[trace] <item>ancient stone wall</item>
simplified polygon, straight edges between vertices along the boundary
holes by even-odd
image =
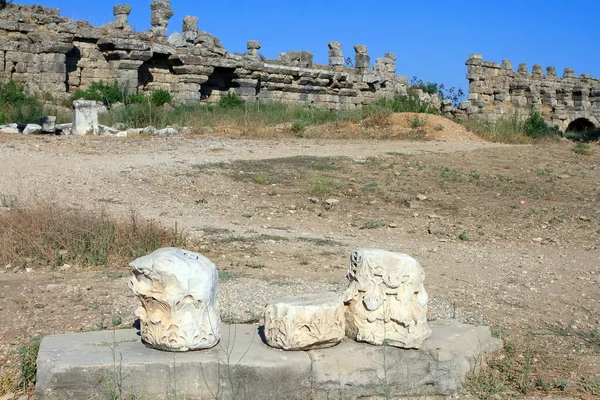
[[[329,42],[329,65],[314,64],[312,52],[296,51],[282,53],[277,60],[268,61],[259,56],[260,42],[252,41],[247,42],[248,53],[243,55],[228,54],[218,38],[198,28],[198,17],[185,16],[181,32],[167,37],[167,24],[173,13],[169,0],[156,0],[151,3],[151,31],[134,34],[128,21],[131,7],[127,5],[116,5],[113,10],[116,20],[101,27],[95,27],[84,21],[74,21],[60,16],[58,9],[10,4],[0,12],[0,81],[14,80],[23,84],[30,92],[51,94],[57,97],[67,97],[79,88],[86,88],[93,82],[117,82],[131,92],[149,92],[159,89],[169,90],[177,101],[194,103],[199,102],[216,102],[224,93],[236,93],[248,101],[269,100],[333,109],[349,109],[368,104],[376,99],[405,93],[408,86],[406,77],[396,76],[396,58],[392,52],[377,60],[372,71],[366,45],[354,45],[356,69],[345,67],[342,43]]]
[[[562,78],[558,76],[554,67],[548,66],[545,74],[540,64],[533,65],[531,73],[525,63],[519,65],[515,72],[510,60],[505,60],[501,63],[485,61],[480,54],[472,54],[466,64],[468,68],[469,92],[468,101],[461,103],[459,108],[466,111],[470,118],[496,119],[515,110],[524,111],[521,115],[527,115],[532,108],[538,110],[549,123],[559,126],[563,130],[585,126],[600,127],[600,80],[585,74],[576,77],[572,68],[565,68]]]

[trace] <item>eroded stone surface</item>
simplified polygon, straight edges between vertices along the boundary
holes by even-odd
[[[71,132],[74,135],[84,136],[90,134],[97,134],[99,129],[98,124],[98,106],[95,101],[81,100],[75,100],[73,103],[73,120]]]
[[[352,339],[376,345],[386,344],[404,348],[419,348],[424,340],[432,334],[426,319],[428,295],[423,285],[424,272],[418,261],[408,255],[377,249],[360,248],[353,250],[348,271],[349,286],[345,293],[344,300],[346,304],[346,335]]]
[[[141,322],[141,336],[147,346],[168,351],[184,351],[210,348],[216,345],[220,338],[220,320],[217,297],[218,291],[218,273],[215,265],[201,254],[176,248],[164,248],[137,259],[130,264],[132,276],[128,286],[137,295],[143,305],[136,312]]]
[[[287,350],[305,350],[330,347],[339,344],[345,335],[344,307],[341,296],[335,294],[319,294],[315,295],[278,299],[268,304],[265,313],[265,339],[270,346]]]

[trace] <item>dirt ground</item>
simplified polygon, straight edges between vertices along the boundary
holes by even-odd
[[[374,247],[407,253],[419,260],[426,271],[426,288],[435,306],[432,317],[458,316],[469,322],[490,324],[494,332],[517,343],[535,343],[535,362],[554,379],[600,382],[600,146],[595,143],[591,157],[574,153],[572,142],[562,141],[533,145],[507,145],[487,143],[465,132],[448,133],[449,127],[428,130],[438,141],[285,139],[271,140],[232,139],[216,137],[124,138],[0,136],[0,195],[13,195],[23,202],[48,199],[68,207],[102,209],[124,219],[133,211],[187,232],[198,244],[197,249],[217,264],[240,313],[235,319],[257,322],[266,296],[253,297],[252,291],[272,290],[287,293],[321,289],[344,290],[347,258],[354,247]],[[127,266],[50,268],[38,265],[10,266],[0,268],[0,370],[15,370],[15,350],[34,336],[132,325],[137,300],[127,291]],[[574,388],[570,396],[590,396]]]

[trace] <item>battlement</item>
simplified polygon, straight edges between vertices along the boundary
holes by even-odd
[[[277,60],[265,61],[258,52],[262,45],[256,40],[247,41],[247,54],[230,54],[215,35],[200,30],[198,17],[186,16],[183,20],[182,30],[168,35],[168,23],[174,14],[169,0],[155,0],[150,3],[152,28],[146,32],[134,33],[128,20],[132,7],[123,3],[113,7],[114,21],[97,28],[85,21],[74,21],[61,16],[58,9],[10,4],[0,11],[0,81],[12,80],[22,83],[30,92],[50,93],[57,97],[67,97],[77,89],[88,87],[93,82],[111,82],[115,80],[130,92],[149,92],[161,89],[170,91],[178,102],[217,102],[222,94],[234,92],[248,101],[271,100],[334,109],[343,109],[359,107],[380,98],[406,93],[408,82],[407,77],[396,76],[396,56],[390,52],[378,58],[372,70],[366,45],[354,45],[355,67],[346,66],[341,42],[328,42],[329,65],[314,64],[312,52],[296,51],[282,53]]]
[[[572,68],[565,68],[561,77],[557,76],[556,67],[548,66],[544,72],[542,65],[536,63],[530,71],[526,63],[519,64],[515,72],[511,60],[503,60],[502,63],[485,61],[481,54],[472,54],[466,62],[468,69],[469,90],[468,101],[461,104],[460,108],[466,110],[470,117],[479,118],[497,118],[511,110],[519,109],[528,112],[532,109],[538,110],[550,122],[558,125],[563,129],[567,129],[570,123],[577,119],[587,119],[597,127],[600,117],[600,80],[585,74],[577,76]]]

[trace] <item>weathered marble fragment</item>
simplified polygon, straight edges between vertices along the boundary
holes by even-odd
[[[129,284],[130,289],[137,295],[143,305],[136,312],[141,322],[141,336],[147,346],[166,351],[184,351],[210,348],[216,345],[220,338],[220,319],[218,305],[218,275],[216,266],[201,254],[176,248],[164,248],[137,259],[130,264],[132,275]]]
[[[98,105],[95,101],[81,100],[75,100],[73,103],[73,121],[71,131],[72,135],[84,136],[90,134],[98,134]]]
[[[269,346],[286,350],[306,350],[331,347],[340,343],[345,334],[344,305],[341,296],[334,294],[318,294],[296,297],[284,298],[273,301],[267,305],[265,313],[265,338]]]
[[[424,271],[418,261],[408,255],[377,249],[360,248],[353,250],[348,271],[349,286],[345,293],[344,300],[346,304],[346,335],[352,339],[376,345],[388,345],[405,348],[419,348],[424,340],[430,336],[431,332],[426,319],[428,296],[423,285]]]

